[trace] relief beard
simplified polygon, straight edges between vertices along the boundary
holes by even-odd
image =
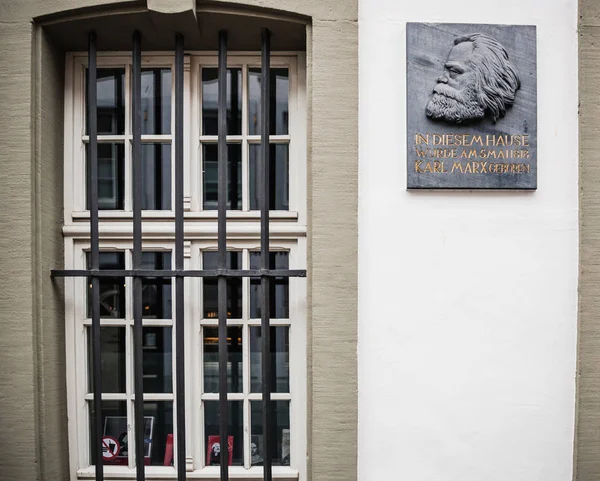
[[[484,116],[484,110],[479,104],[477,100],[476,93],[473,87],[468,87],[466,95],[443,84],[439,84],[434,88],[434,93],[426,108],[426,114],[429,118],[436,119],[443,119],[452,122],[460,123],[461,122],[481,118]]]

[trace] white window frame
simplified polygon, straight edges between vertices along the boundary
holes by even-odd
[[[306,110],[306,81],[305,54],[301,52],[274,52],[271,57],[271,68],[287,67],[290,73],[288,135],[270,135],[271,143],[289,143],[289,211],[271,211],[271,218],[291,221],[306,226],[306,205],[307,187],[306,164],[307,149]],[[85,165],[81,160],[85,154],[85,73],[87,62],[87,53],[68,53],[66,57],[65,104],[65,128],[64,217],[65,225],[72,225],[89,219],[89,211],[85,209],[86,181]],[[184,176],[184,207],[187,219],[211,220],[217,217],[217,210],[202,211],[201,152],[201,141],[216,140],[216,136],[201,136],[201,67],[217,67],[217,52],[186,52],[184,80],[184,172],[190,174]],[[99,53],[97,59],[97,68],[125,68],[125,135],[101,135],[98,142],[121,141],[125,143],[124,210],[99,210],[99,217],[117,219],[132,218],[132,175],[131,148],[132,136],[130,92],[131,91],[131,52]],[[231,52],[228,56],[228,67],[241,67],[243,71],[242,119],[246,117],[247,73],[249,67],[260,67],[260,54],[244,52]],[[150,52],[142,54],[142,68],[164,67],[174,69],[174,56],[167,52]],[[171,142],[171,167],[174,171],[174,81],[171,96],[171,135],[142,135],[142,143],[153,142]],[[171,178],[172,210],[142,211],[143,218],[169,219],[174,217],[174,174]],[[228,141],[247,143],[260,143],[260,135],[247,135],[247,124],[242,122],[242,136],[227,136]],[[228,211],[227,218],[254,221],[260,218],[260,211]],[[248,182],[248,149],[242,147],[243,179]]]
[[[305,53],[277,52],[272,54],[272,68],[287,66],[290,70],[289,113],[289,134],[272,140],[289,142],[289,211],[271,211],[271,251],[288,250],[290,269],[305,269],[307,260],[306,93]],[[65,97],[64,222],[65,269],[86,269],[85,253],[90,247],[89,211],[85,210],[84,117],[84,73],[87,62],[87,53],[69,53],[66,57]],[[186,52],[184,79],[184,147],[185,269],[200,269],[202,251],[215,249],[217,241],[217,211],[201,211],[202,190],[200,166],[201,66],[212,67],[217,65],[217,52]],[[65,277],[65,314],[70,470],[72,480],[94,478],[95,472],[89,461],[89,439],[86,325],[86,279]],[[306,330],[307,302],[306,279],[290,278],[290,316],[289,320],[273,319],[272,325],[290,325],[290,395],[273,394],[272,399],[290,399],[291,466],[273,466],[274,479],[307,479],[307,417],[307,334]],[[186,445],[186,471],[189,479],[219,479],[219,466],[205,466],[202,402],[219,395],[203,394],[202,345],[201,326],[211,324],[208,320],[202,321],[202,278],[188,278],[185,283]],[[131,109],[130,104],[131,52],[98,53],[98,67],[125,67],[125,135],[117,137],[125,143],[124,211],[100,210],[100,249],[125,251],[126,269],[131,267],[132,231],[131,146]],[[260,213],[256,211],[227,211],[227,249],[260,249]],[[174,210],[168,211],[144,211],[143,251],[174,250]],[[245,86],[248,65],[260,67],[259,53],[230,52],[228,66],[242,66]],[[174,57],[172,52],[143,53],[142,67],[173,67]],[[131,279],[126,279],[126,320],[101,319],[101,325],[133,325]],[[262,467],[229,466],[231,479],[256,479],[261,477]],[[105,479],[131,479],[135,472],[134,465],[124,466],[105,466]],[[146,474],[163,479],[174,479],[177,473],[173,467],[146,466]],[[126,355],[127,383],[131,384],[132,360],[131,327],[126,327]],[[173,400],[173,423],[176,430],[175,379],[173,375],[173,394],[145,394],[147,400]],[[171,135],[143,136],[143,141],[170,141],[173,150],[174,114],[173,109]],[[144,325],[169,325],[176,329],[174,320],[144,319]],[[132,386],[127,385],[128,419],[133,420]],[[244,457],[248,457],[249,433],[244,431]],[[245,174],[247,178],[248,149],[242,149]],[[240,142],[258,140],[244,135],[238,137]],[[104,394],[103,399],[115,399],[123,395]],[[244,96],[242,104],[245,113],[247,89],[243,88]],[[173,346],[173,370],[175,366],[175,346]],[[172,208],[174,204],[174,188],[172,184]],[[251,398],[260,399],[260,395],[252,393]],[[249,322],[243,321],[247,334]],[[246,277],[243,288],[250,286]],[[172,149],[172,170],[174,166],[174,153]]]
[[[85,71],[88,63],[86,54],[67,54],[67,81],[65,123],[65,186],[70,186],[72,195],[65,195],[65,223],[79,219],[89,219],[89,212],[86,208],[86,185],[85,156],[85,145],[89,138],[85,133]],[[100,210],[98,216],[108,218],[132,218],[132,174],[131,145],[133,137],[131,118],[131,76],[132,68],[131,54],[110,54],[98,53],[97,68],[125,68],[125,86],[124,90],[125,112],[124,135],[98,135],[98,143],[115,141],[124,143],[124,210]],[[174,56],[160,53],[142,56],[142,68],[170,68],[174,73]],[[171,144],[171,159],[174,160],[174,102],[171,101],[171,133],[164,135],[142,135],[142,143],[162,142]],[[163,218],[174,217],[174,211],[172,207],[171,210],[143,211],[143,216]],[[174,175],[171,175],[171,208],[174,204]],[[174,99],[175,91],[174,82],[172,82],[171,99]],[[173,174],[174,164],[172,160],[171,167]]]

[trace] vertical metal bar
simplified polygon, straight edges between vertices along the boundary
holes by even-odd
[[[132,152],[133,202],[133,269],[140,269],[142,264],[142,221],[141,217],[142,203],[142,173],[141,140],[142,109],[141,102],[141,35],[139,31],[135,31],[133,35],[132,70],[132,127],[133,135]],[[136,480],[141,481],[145,480],[144,455],[143,373],[142,292],[142,279],[134,276],[133,281],[134,340],[134,387],[135,399],[134,404],[135,434]]]
[[[98,172],[97,149],[97,81],[96,34],[92,30],[89,34],[88,63],[88,118],[90,182],[90,223],[91,245],[91,270],[99,270],[99,238],[98,215]],[[100,323],[99,277],[92,277],[92,339],[93,361],[93,399],[95,435],[93,445],[96,461],[95,466],[96,480],[103,481],[102,432],[102,383],[101,360]]]
[[[270,161],[269,157],[270,149],[269,144],[270,122],[269,108],[270,92],[270,31],[264,28],[262,35],[261,86],[261,158],[258,176],[260,180],[258,190],[261,213],[261,269],[269,269],[269,216],[270,198],[269,194],[270,182]],[[263,437],[265,450],[264,455],[264,481],[272,481],[272,449],[275,444],[271,437],[272,432],[271,393],[270,321],[270,287],[271,279],[266,276],[261,276],[261,289],[262,293],[261,306],[262,360],[262,403]]]
[[[227,125],[227,32],[222,30],[219,33],[218,67],[218,269],[227,269],[226,236],[227,170],[227,145],[226,141]],[[220,463],[220,481],[228,481],[228,462],[229,458],[228,443],[228,415],[227,392],[227,281],[225,276],[219,276],[218,281],[218,341],[219,363],[219,411],[220,415],[219,434],[221,448]]]
[[[175,197],[175,270],[183,270],[184,229],[183,194],[184,179],[183,168],[183,122],[184,36],[178,33],[176,37],[175,66]],[[176,279],[176,387],[177,431],[177,465],[178,481],[186,480],[185,404],[185,383],[184,340],[184,278],[179,276]]]

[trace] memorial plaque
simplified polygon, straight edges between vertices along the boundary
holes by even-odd
[[[529,190],[537,188],[537,117],[536,28],[531,26],[467,24],[441,24],[407,23],[407,188],[412,189],[498,189]]]

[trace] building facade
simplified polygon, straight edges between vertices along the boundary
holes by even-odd
[[[260,154],[261,32],[271,31],[271,254],[275,268],[306,270],[306,279],[275,280],[270,318],[276,427],[273,478],[302,481],[399,479],[592,481],[600,479],[600,428],[598,262],[600,170],[595,167],[600,88],[597,79],[599,7],[592,1],[448,2],[248,0],[199,2],[189,0],[0,2],[0,174],[1,317],[0,422],[5,435],[0,456],[0,480],[71,480],[95,478],[91,327],[87,278],[52,278],[52,269],[88,269],[91,249],[87,80],[89,32],[97,34],[97,78],[100,269],[133,268],[133,162],[132,35],[141,36],[141,144],[143,160],[143,268],[170,269],[175,262],[175,38],[183,34],[185,49],[183,79],[184,267],[191,270],[211,269],[217,263],[217,70],[220,31],[227,31],[227,149],[228,153],[227,244],[229,268],[256,269],[260,261],[260,220],[255,172]],[[536,26],[538,175],[535,191],[407,190],[407,26],[409,22],[524,25]],[[142,288],[144,364],[145,467],[147,479],[175,479],[182,468],[189,479],[220,479],[213,450],[218,429],[217,282],[195,278],[185,280],[185,466],[178,466],[172,454],[176,423],[174,286],[169,281],[145,280]],[[232,451],[229,472],[231,479],[261,479],[260,370],[260,311],[256,279],[228,282],[228,394]],[[135,479],[135,454],[123,451],[134,425],[133,280],[108,279],[100,282],[103,435],[120,443],[119,459],[105,462],[104,479]]]

